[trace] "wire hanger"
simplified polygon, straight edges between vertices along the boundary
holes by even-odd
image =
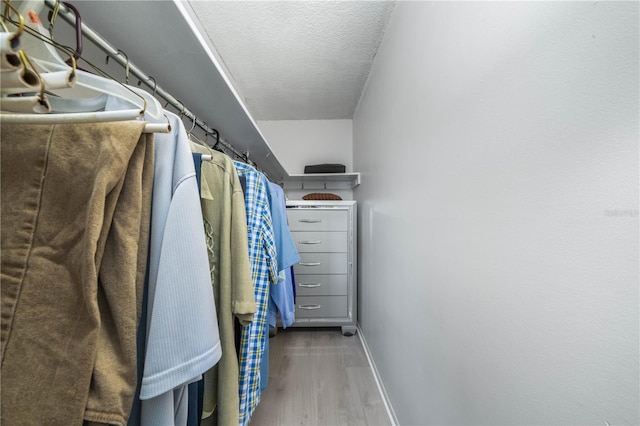
[[[157,87],[157,83],[154,77],[150,76],[149,75],[149,80],[152,80],[154,84],[152,91],[152,96],[154,96],[155,98]]]
[[[75,83],[76,73],[76,65],[74,57],[70,57],[71,66],[70,71],[47,72],[40,74],[30,61],[28,67],[23,55],[27,54],[21,50],[14,55],[18,58],[18,62],[12,62],[11,56],[3,54],[3,63],[2,82],[0,92],[6,94],[24,93],[31,86],[30,81],[33,81],[42,79],[45,85],[48,90],[73,87]],[[4,68],[17,70],[21,68],[14,76],[6,72]],[[41,40],[46,43],[52,43],[50,40],[45,39]],[[8,60],[5,67],[4,59]],[[3,22],[1,27],[6,28]],[[28,29],[28,32],[32,30]]]
[[[44,81],[27,56],[23,51],[19,51],[19,56],[25,69],[31,69],[39,88],[34,95],[28,94],[24,96],[12,97],[3,96],[0,100],[0,108],[20,113],[31,114],[41,114],[51,112],[51,106],[47,98],[44,93],[45,87]],[[3,77],[6,74],[18,75],[24,77],[33,75],[20,70],[9,73],[3,73],[2,83],[6,85],[7,79]],[[25,83],[27,80],[20,80],[20,83]]]
[[[77,8],[72,4],[68,2],[62,2],[56,1],[55,5],[53,10],[49,12],[48,17],[50,23],[48,28],[49,34],[53,35],[53,28],[60,9],[60,4],[62,4],[74,13],[75,17],[75,35],[76,47],[73,53],[73,58],[71,58],[66,61],[67,65],[71,66],[72,59],[76,61],[81,58],[81,55],[83,51],[82,20],[81,16]]]
[[[3,20],[0,22],[2,30],[0,34],[0,48],[4,54],[4,52],[16,55],[21,48],[21,36],[24,30],[24,18],[10,3],[6,3],[5,9],[3,15]],[[19,18],[18,26],[15,32],[10,32],[6,26],[4,20],[10,11],[16,13]]]
[[[38,10],[30,10],[29,14],[31,22],[25,25],[25,29],[32,37],[24,37],[23,46],[36,68],[42,73],[61,71],[69,72],[73,69],[67,65],[67,61],[62,59],[58,53],[59,49],[69,54],[69,49],[62,46],[49,37],[47,29],[44,28],[37,15]],[[79,70],[75,70],[74,74],[77,74],[76,86],[101,94],[113,96],[122,100],[131,107],[128,116],[134,118],[140,117],[146,108],[146,100],[117,81]],[[37,3],[36,9],[44,7],[44,1]],[[14,23],[11,19],[7,21]]]
[[[145,115],[146,115],[154,119],[160,119],[164,117],[166,118],[168,128],[171,128],[169,120],[164,113],[164,109],[160,103],[155,97],[155,92],[151,94],[144,90],[129,85],[130,68],[130,64],[128,56],[123,50],[117,48],[117,54],[125,58],[125,87],[145,99],[146,102],[145,107]],[[105,77],[111,78],[110,76],[98,68],[94,67],[98,71],[105,75]],[[110,56],[107,54],[105,61],[107,65]],[[155,79],[153,79],[153,80],[155,84]]]
[[[206,143],[206,138],[208,137],[208,133],[205,133],[205,141],[203,141],[198,137],[190,132],[189,135],[190,140],[194,141],[199,144],[209,148],[207,144]],[[201,161],[211,161],[214,157],[210,154],[200,154]]]
[[[192,133],[195,128],[196,124],[196,116],[194,115],[192,115],[192,125],[189,131],[188,132],[188,136],[191,137]]]
[[[51,39],[42,25],[36,13],[44,7],[44,1],[38,1],[35,6],[35,10],[29,10],[30,22],[25,28],[32,37],[25,37],[25,50],[29,51],[34,65],[34,70],[38,69],[45,80],[47,75],[56,72],[70,72],[77,77],[77,87],[90,90],[98,94],[98,98],[88,99],[70,99],[66,97],[74,91],[65,91],[63,97],[55,97],[51,98],[55,115],[35,115],[3,114],[3,121],[10,122],[41,123],[114,121],[137,119],[141,119],[149,105],[157,117],[162,117],[162,110],[155,98],[140,94],[102,72],[102,76],[75,69],[75,55],[80,53],[60,45]],[[124,108],[119,110],[109,111],[99,111],[103,108],[94,109],[106,100],[106,96],[111,96],[123,102]],[[166,124],[147,124],[144,132],[169,132],[168,118]],[[58,49],[70,55],[71,67],[58,55]],[[153,102],[147,102],[148,97],[154,99]],[[97,70],[96,66],[84,60]],[[81,30],[81,25],[77,25],[77,30]]]
[[[0,100],[0,110],[6,109],[14,111],[29,113],[45,113],[50,112],[51,108],[44,93],[44,80],[22,48],[21,36],[24,30],[24,17],[6,0],[1,22],[3,31],[2,41],[0,48],[3,58],[2,64],[8,68],[0,73],[0,93],[7,95],[13,93],[25,93],[26,96],[14,97],[3,96]],[[10,33],[5,23],[6,20],[10,20],[14,12],[18,18],[16,33]]]
[[[125,52],[120,49],[118,49],[118,54],[124,57],[125,59],[125,84],[129,85],[129,78],[130,70],[129,59]],[[107,62],[108,60],[108,55],[107,57]]]

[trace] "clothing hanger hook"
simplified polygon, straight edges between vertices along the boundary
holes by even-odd
[[[185,108],[183,103],[178,99],[176,99],[176,103],[172,103],[172,105],[176,110],[178,115],[183,116]],[[178,105],[178,103],[181,107],[180,109],[177,105]],[[166,103],[169,104],[169,101]]]
[[[152,95],[154,96],[156,95],[157,83],[154,77],[150,76],[149,75],[149,80],[153,80],[154,85],[152,91]],[[165,106],[166,108],[166,105]]]
[[[169,132],[171,132],[171,128],[172,129],[170,121],[168,116],[164,113],[163,114],[163,115],[165,118],[166,119]]]
[[[189,129],[189,133],[190,135],[193,131],[196,125],[197,118],[196,117],[193,113],[192,116],[192,125],[190,131]]]
[[[207,131],[205,131],[205,138],[204,142],[208,147],[207,140],[208,142],[209,132]],[[204,122],[205,129],[208,128],[207,124],[205,123]]]
[[[49,32],[53,40],[53,35],[52,31],[54,27],[55,20],[59,13],[60,9],[60,4],[64,5],[69,10],[74,14],[75,20],[75,35],[76,47],[72,54],[75,60],[80,59],[83,49],[82,20],[79,10],[72,4],[67,2],[61,2],[57,0],[56,1],[53,11],[49,12],[49,22],[50,20]],[[71,60],[66,60],[67,64],[71,66]]]
[[[48,31],[50,35],[50,36],[53,40],[53,30],[57,16],[58,16],[60,9],[60,1],[56,0],[52,11],[49,12],[48,16],[49,22]]]
[[[219,133],[217,129],[212,129],[215,131],[216,137],[216,141],[213,147],[215,149],[219,149],[218,146],[220,143]]]
[[[124,57],[126,61],[125,66],[125,83],[128,84],[129,84],[129,74],[130,70],[129,59],[127,55],[120,49],[118,49],[117,52]]]
[[[10,12],[14,12],[18,18],[18,27],[16,30],[15,37],[19,37],[23,33],[25,25],[23,15],[15,8],[11,4],[9,0],[4,0],[5,6],[3,15],[6,21],[12,17]],[[4,28],[4,22],[3,25]]]
[[[43,102],[45,98],[45,84],[44,80],[41,75],[36,68],[35,68],[26,54],[22,49],[18,53],[23,63],[24,69],[30,68],[35,74],[39,81],[40,85],[39,98],[39,102]]]

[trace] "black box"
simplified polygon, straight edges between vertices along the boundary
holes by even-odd
[[[309,165],[305,166],[304,172],[305,174],[320,173],[345,173],[345,165],[341,164],[318,164],[316,165]]]

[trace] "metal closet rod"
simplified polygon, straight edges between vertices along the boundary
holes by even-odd
[[[99,48],[122,66],[129,69],[129,72],[135,76],[139,81],[143,82],[149,87],[153,89],[155,94],[159,95],[175,108],[182,115],[195,121],[195,124],[207,133],[220,135],[217,130],[209,127],[206,123],[186,108],[186,106],[158,85],[156,83],[155,79],[144,72],[127,58],[123,51],[115,48],[106,40],[84,23],[81,23],[82,34],[95,44]],[[76,25],[76,16],[68,7],[61,3],[59,5],[59,14],[65,21],[74,26]],[[243,158],[248,160],[248,154],[239,153],[235,148],[226,141],[219,137],[219,142],[226,148],[239,158]],[[56,6],[56,0],[45,0],[44,2],[47,7],[53,11]]]

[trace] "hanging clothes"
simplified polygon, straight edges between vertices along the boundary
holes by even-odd
[[[266,315],[268,300],[269,282],[277,283],[277,255],[273,232],[272,219],[268,199],[268,186],[267,179],[260,173],[252,167],[244,163],[234,162],[238,176],[246,178],[245,206],[248,231],[249,256],[257,310],[252,323],[243,328],[241,338],[239,384],[239,425],[247,425],[260,399],[260,366],[265,344],[265,340],[268,336]]]
[[[281,187],[274,183],[268,182],[269,189],[268,194],[273,227],[274,238],[276,246],[277,257],[278,279],[277,283],[270,283],[267,316],[266,332],[268,336],[268,327],[276,327],[278,312],[281,316],[283,327],[289,327],[295,320],[295,309],[291,287],[286,285],[286,270],[300,261],[300,258],[287,223],[285,195]],[[261,361],[260,376],[260,392],[266,391],[268,384],[269,358],[269,348],[270,342],[267,337],[263,357]]]
[[[201,379],[188,385],[188,397],[187,426],[199,426],[203,411],[204,380],[204,376]],[[198,192],[201,196],[201,178],[202,160],[203,162],[202,154],[198,153],[192,153],[196,177],[196,181],[198,185]]]
[[[205,373],[203,425],[214,424],[223,425],[237,425],[239,421],[239,367],[234,330],[234,318],[238,320],[242,327],[249,326],[257,310],[249,258],[248,230],[245,209],[245,201],[241,184],[233,162],[229,157],[207,147],[192,143],[190,148],[195,152],[211,155],[211,160],[202,163],[202,197],[201,202],[204,220],[204,231],[206,235],[210,269],[216,304],[223,355],[217,366]]]
[[[221,357],[221,348],[205,239],[203,228],[203,221],[193,160],[186,131],[182,122],[176,115],[166,111],[173,133],[156,135],[156,148],[152,212],[149,270],[147,333],[144,372],[140,392],[142,425],[155,425],[186,424],[188,408],[188,384],[199,379],[202,374],[216,364]]]
[[[276,327],[277,314],[279,314],[284,328],[291,326],[295,320],[295,312],[293,288],[287,281],[287,276],[286,271],[296,264],[300,262],[300,257],[288,225],[286,211],[286,202],[283,189],[277,184],[269,182],[269,197],[278,259],[278,268],[279,276],[277,285],[271,285],[270,290],[268,313],[268,318],[269,326]]]
[[[1,123],[1,201],[2,351],[2,422],[8,424],[81,424],[85,421],[125,425],[129,414],[136,384],[136,327],[140,312],[147,255],[153,166],[153,138],[142,132],[144,122],[129,122],[42,125]]]

